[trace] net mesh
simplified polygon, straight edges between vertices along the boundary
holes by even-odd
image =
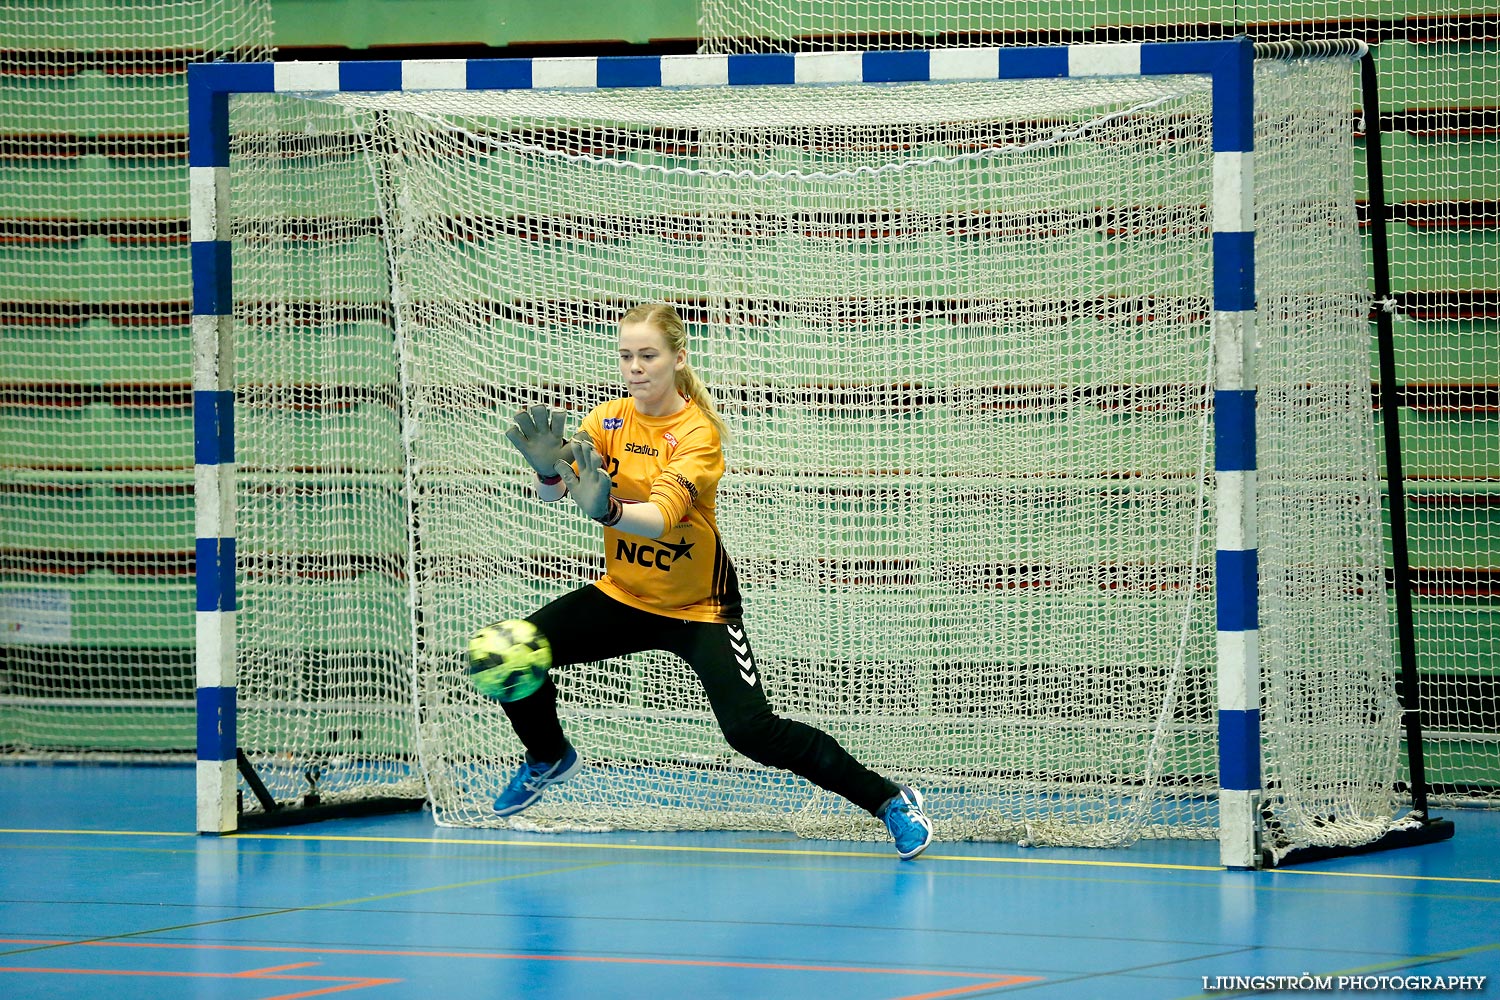
[[[406,475],[397,356],[392,338],[392,300],[377,183],[379,169],[343,114],[313,103],[300,107],[248,101],[235,115],[242,129],[233,155],[247,167],[235,178],[232,199],[244,223],[235,233],[236,329],[235,333],[238,589],[236,677],[240,744],[272,796],[282,801],[311,794],[326,802],[377,795],[422,794],[412,763],[416,745],[410,663],[413,643],[407,593]]]
[[[1296,88],[1316,85],[1331,99],[1296,114],[1262,113],[1256,130],[1257,266],[1264,262],[1271,273],[1258,277],[1257,438],[1263,775],[1266,791],[1266,846],[1274,851],[1290,846],[1335,846],[1374,839],[1386,830],[1402,765],[1393,632],[1385,608],[1385,556],[1379,526],[1381,522],[1380,441],[1370,417],[1370,383],[1363,370],[1368,350],[1368,297],[1360,238],[1351,197],[1353,164],[1343,109],[1354,96],[1347,66],[1332,60],[1294,68],[1265,62],[1257,76],[1257,106],[1268,110],[1289,106]],[[1346,270],[1332,283],[1306,242],[1313,231]],[[1314,156],[1327,165],[1310,170]]]
[[[193,482],[185,67],[196,60],[270,58],[269,4],[261,0],[86,2],[0,2],[0,754],[30,757],[77,752],[191,752],[193,745]]]
[[[732,430],[719,507],[767,688],[779,711],[820,725],[874,769],[922,785],[941,836],[1115,845],[1143,835],[1213,836],[1215,757],[1209,92],[1199,79],[1158,78],[965,84],[238,98],[233,156],[241,598],[239,641],[242,745],[298,785],[341,769],[349,781],[411,781],[420,761],[440,822],[482,826],[520,751],[502,714],[468,685],[461,653],[468,633],[593,579],[602,567],[597,530],[565,506],[541,506],[502,436],[516,408],[538,401],[581,414],[614,394],[614,321],[629,303],[670,299],[689,318],[695,358]],[[1290,838],[1308,822],[1355,841],[1390,819],[1394,718],[1380,571],[1379,500],[1364,344],[1365,287],[1351,193],[1348,62],[1262,67],[1269,111],[1258,117],[1263,351],[1264,492],[1268,675],[1289,708],[1268,724],[1277,759],[1268,764]],[[653,653],[559,671],[564,721],[589,766],[524,814],[529,827],[789,828],[808,836],[867,837],[880,828],[848,803],[730,752],[685,664]]]
[[[1286,3],[1269,0],[1114,0],[1085,4],[1036,0],[701,0],[701,52],[820,51],[1075,41],[1177,40],[1250,34],[1258,40],[1364,37],[1374,45],[1384,118],[1386,190],[1394,215],[1390,231],[1395,310],[1397,377],[1407,388],[1402,448],[1408,498],[1417,662],[1423,679],[1426,775],[1438,803],[1500,802],[1500,628],[1494,613],[1500,532],[1494,498],[1500,475],[1500,428],[1493,396],[1500,377],[1496,335],[1500,330],[1500,242],[1495,238],[1500,179],[1493,115],[1500,102],[1500,7],[1491,0],[1462,0],[1436,5],[1391,4],[1382,0],[1314,0]]]

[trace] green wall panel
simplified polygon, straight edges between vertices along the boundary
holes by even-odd
[[[190,693],[185,700],[172,702],[162,701],[159,707],[119,706],[92,707],[65,700],[46,705],[20,705],[9,707],[0,722],[0,744],[20,742],[37,752],[53,751],[63,753],[80,749],[96,752],[158,752],[191,753],[195,746],[195,707]],[[190,829],[194,817],[187,815],[180,818],[184,829]]]
[[[1398,366],[1398,377],[1405,383],[1467,383],[1488,384],[1500,377],[1500,319],[1466,320],[1415,320],[1398,317],[1393,324],[1393,345]],[[1371,372],[1377,371],[1378,347],[1372,329],[1371,346]]]
[[[186,325],[173,323],[122,326],[101,318],[84,321],[16,326],[0,324],[0,369],[7,381],[50,383],[186,383],[190,377],[191,360],[183,346],[192,336]]]
[[[33,133],[65,132],[97,135],[124,134],[181,133],[186,107],[183,74],[174,73],[110,73],[82,71],[55,75],[0,75],[0,119],[6,132]]]
[[[1408,542],[1411,566],[1420,569],[1486,570],[1500,567],[1500,503],[1492,506],[1488,501],[1489,493],[1481,493],[1479,503],[1455,493],[1434,494],[1426,489],[1426,484],[1413,484],[1407,507]]]
[[[639,0],[629,3],[600,3],[595,0],[554,0],[550,2],[474,0],[280,0],[272,5],[276,46],[342,45],[357,48],[379,45],[406,45],[473,42],[499,46],[522,42],[608,39],[641,42],[662,38],[694,38],[698,33],[696,0]]]
[[[1435,291],[1457,291],[1494,288],[1497,284],[1497,268],[1500,264],[1500,228],[1421,228],[1397,222],[1388,226],[1388,245],[1392,288],[1397,292],[1418,290]],[[1367,232],[1365,241],[1368,255],[1369,241]]]
[[[1394,205],[1405,202],[1445,200],[1494,200],[1500,197],[1500,139],[1477,136],[1418,135],[1403,131],[1386,134],[1382,149],[1387,202]],[[1354,169],[1362,190],[1365,171],[1363,145],[1359,143],[1359,156]]]
[[[181,179],[181,161],[166,156],[133,158],[98,155],[40,155],[46,150],[39,139],[35,146],[38,156],[0,158],[0,218],[56,218],[77,221],[143,218],[185,218],[188,210],[187,190]]]
[[[185,482],[179,486],[113,486],[97,484],[53,484],[44,489],[0,490],[0,523],[6,524],[4,539],[6,546],[64,554],[72,552],[125,551],[136,553],[180,551],[192,534],[194,499]]]
[[[191,295],[188,242],[171,243],[117,241],[100,235],[81,238],[0,246],[0,287],[7,291],[6,299],[24,302],[81,302],[98,303],[188,301]]]
[[[1413,616],[1415,651],[1423,674],[1438,678],[1459,676],[1478,677],[1493,676],[1493,671],[1488,652],[1488,637],[1500,629],[1500,609],[1487,602],[1419,598],[1414,599]]]
[[[1403,410],[1401,418],[1402,456],[1404,471],[1408,478],[1472,480],[1479,479],[1500,479],[1500,415],[1492,413],[1456,413]]]
[[[193,452],[192,416],[189,406],[119,406],[100,402],[79,405],[46,407],[0,406],[0,466],[111,470],[134,469],[180,469],[190,465]]]

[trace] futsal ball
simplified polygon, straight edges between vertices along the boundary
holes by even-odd
[[[550,642],[531,623],[520,620],[510,620],[487,627],[474,634],[468,645],[468,664],[472,682],[482,694],[502,702],[518,701],[537,691],[544,683],[551,660]]]

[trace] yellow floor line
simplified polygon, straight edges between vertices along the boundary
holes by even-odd
[[[490,838],[411,837],[258,832],[225,834],[225,839],[244,841],[288,841],[378,843],[429,845],[436,844],[552,848],[675,853],[894,859],[892,851],[839,851],[810,848],[719,847],[699,845],[631,844],[553,840],[525,840]],[[1212,872],[1225,870],[1217,866],[1082,859],[1018,858],[949,855],[927,852],[915,863],[942,861],[1008,864],[1028,864]],[[0,834],[154,837],[199,837],[197,833],[181,831],[0,829]]]
[[[243,841],[285,841],[493,846],[700,854],[894,859],[889,851],[838,851],[808,848],[801,849],[590,842],[485,838],[410,837],[260,832],[230,834],[225,837]],[[1085,859],[1001,857],[944,854],[927,852],[913,866],[940,861],[944,862],[1200,872],[1225,872],[1223,866]],[[1500,884],[1500,878],[1490,878],[1286,868],[1270,870],[1267,874],[1488,885]],[[197,838],[203,835],[188,831],[0,829],[0,834]]]
[[[835,858],[862,858],[895,859],[891,851],[835,851],[823,849],[756,848],[752,847],[718,847],[698,845],[624,844],[617,843],[476,838],[412,837],[278,833],[232,833],[224,836],[237,840],[388,843],[429,845],[436,844],[583,849],[611,851],[628,851],[777,856],[805,856]],[[1010,858],[938,854],[927,852],[916,863],[938,861],[1014,864],[1031,864],[1212,872],[1225,870],[1220,866],[1212,866],[1082,859]],[[11,829],[0,828],[0,834],[116,836],[143,837],[151,836],[196,837],[200,835],[190,832]]]

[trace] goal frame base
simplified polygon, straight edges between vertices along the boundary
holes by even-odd
[[[1260,867],[1269,869],[1292,866],[1339,858],[1436,843],[1452,839],[1456,833],[1453,822],[1442,817],[1410,816],[1405,818],[1406,823],[1415,820],[1415,827],[1398,825],[1377,839],[1364,844],[1352,846],[1309,846],[1291,849],[1278,858],[1271,849],[1262,849]]]
[[[315,791],[289,802],[276,800],[268,790],[244,752],[236,748],[236,770],[261,807],[260,811],[244,811],[243,792],[236,795],[236,830],[271,828],[306,824],[334,818],[349,818],[419,811],[427,806],[426,797],[380,797],[338,802],[323,802]]]

